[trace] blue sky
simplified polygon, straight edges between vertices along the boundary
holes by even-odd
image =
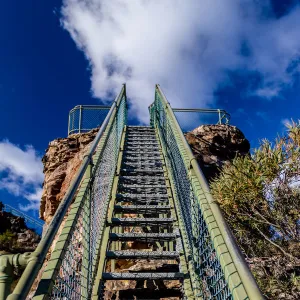
[[[89,104],[108,103],[121,87],[121,83],[126,82],[131,103],[131,114],[136,122],[147,122],[147,105],[153,101],[154,83],[160,83],[173,107],[216,107],[226,109],[232,115],[231,122],[242,130],[255,148],[261,138],[273,139],[278,132],[282,133],[284,119],[299,119],[300,25],[300,1],[253,1],[247,0],[203,1],[199,7],[198,1],[143,1],[138,2],[87,0],[84,6],[80,0],[50,1],[1,1],[0,9],[0,200],[15,206],[37,207],[42,179],[40,160],[50,140],[67,135],[68,111],[77,104]],[[28,213],[37,217],[37,209],[30,209]]]

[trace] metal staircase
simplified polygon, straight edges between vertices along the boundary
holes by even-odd
[[[112,105],[80,167],[37,248],[33,253],[6,255],[0,255],[0,300],[47,299],[75,300],[122,299],[165,299],[256,300],[264,299],[227,225],[217,204],[212,197],[208,185],[179,125],[172,108],[157,84],[155,91],[155,100],[149,108],[150,118],[150,127],[127,126],[127,102],[125,84]],[[11,294],[12,273],[15,267],[24,269],[22,276]],[[81,117],[86,116],[80,114],[79,129],[81,125]]]
[[[174,222],[176,218],[172,212],[173,204],[167,181],[165,167],[162,154],[153,128],[145,127],[127,126],[124,147],[118,182],[117,196],[114,205],[113,216],[111,220],[111,228],[106,255],[106,262],[102,276],[103,280],[146,280],[162,281],[156,285],[163,286],[163,280],[183,280],[183,274],[179,270],[179,253],[176,249],[176,239],[181,238],[176,231]],[[138,259],[143,259],[145,266],[152,260],[164,261],[163,267],[151,272],[135,272],[131,271],[119,272],[115,270],[119,259],[125,259],[132,260],[133,264]],[[126,297],[133,299],[142,299],[138,296],[144,289],[143,299],[157,299],[147,292],[147,288],[143,288],[144,284],[139,283],[142,288],[133,289],[131,297],[126,290]],[[166,296],[166,290],[162,290],[160,294]],[[128,249],[128,241],[134,246]],[[183,297],[179,290],[177,297]],[[135,243],[139,245],[138,249],[134,247]],[[118,296],[122,299],[122,293]]]

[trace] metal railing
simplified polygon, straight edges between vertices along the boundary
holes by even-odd
[[[181,128],[184,133],[188,132],[194,129],[199,124],[203,125],[206,124],[229,124],[230,120],[230,114],[226,111],[222,109],[190,109],[174,108],[172,109]]]
[[[156,130],[160,139],[167,165],[168,174],[170,178],[174,195],[176,209],[179,216],[179,224],[183,239],[184,253],[189,264],[189,271],[193,287],[195,299],[263,299],[262,295],[225,221],[218,206],[212,198],[206,181],[194,156],[186,140],[170,105],[163,94],[158,84],[155,91],[155,102],[149,107],[151,118],[151,124]]]
[[[111,107],[96,136],[65,196],[58,208],[51,222],[45,235],[34,252],[29,256],[26,268],[12,294],[6,298],[10,300],[25,299],[29,292],[42,267],[44,268],[36,290],[33,299],[90,299],[94,280],[97,272],[97,263],[99,259],[99,249],[101,242],[102,232],[106,219],[106,213],[116,168],[122,132],[127,120],[127,109],[126,90],[124,85],[120,93]],[[49,261],[43,266],[50,247],[54,248]],[[54,239],[57,235],[58,241],[53,245]]]
[[[82,133],[87,132],[94,128],[100,127],[105,119],[110,109],[110,106],[94,105],[77,105],[69,112],[68,131],[68,135],[76,133]]]
[[[3,211],[8,212],[16,216],[20,217],[24,219],[25,223],[29,229],[33,229],[36,233],[41,234],[42,232],[43,227],[44,223],[33,218],[25,214],[21,211],[7,204],[3,204]]]

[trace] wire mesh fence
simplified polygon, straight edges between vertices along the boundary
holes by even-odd
[[[167,114],[162,100],[160,94],[156,92],[154,105],[150,108],[152,123],[156,124],[161,138],[162,145],[165,150],[166,156],[167,168],[171,172],[176,194],[179,201],[179,214],[184,223],[186,234],[188,238],[187,246],[194,266],[193,288],[200,291],[200,294],[196,296],[203,299],[233,299],[221,267],[220,262],[201,209],[199,203],[193,190],[185,161],[176,139],[174,125]]]
[[[80,205],[76,220],[73,224],[71,232],[69,233],[70,239],[57,276],[55,282],[51,297],[53,299],[89,299],[92,293],[93,281],[95,276],[99,251],[99,244],[105,225],[109,199],[116,168],[122,132],[127,119],[126,106],[126,98],[123,96],[114,119],[111,124],[107,133],[107,140],[98,161],[94,167],[90,179],[84,188],[84,193],[79,204],[75,202],[72,206]]]
[[[69,114],[68,135],[76,133],[80,133],[87,132],[94,128],[100,127],[102,124],[110,109],[110,106],[90,105],[78,105],[71,110]]]
[[[57,237],[57,241],[51,254],[50,259],[46,262],[42,277],[36,291],[35,296],[47,295],[50,299],[90,299],[92,294],[100,254],[100,250],[101,241],[106,224],[106,216],[112,187],[116,169],[121,140],[122,133],[127,121],[127,110],[125,86],[121,92],[110,114],[107,125],[100,139],[95,152],[78,190],[74,201],[69,208],[66,219],[61,226]]]
[[[175,115],[178,122],[183,132],[185,133],[190,131],[201,125],[208,124],[229,124],[230,120],[230,114],[224,110],[220,109],[183,109],[173,108],[174,115]]]

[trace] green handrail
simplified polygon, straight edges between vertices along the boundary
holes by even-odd
[[[71,184],[56,212],[50,224],[46,233],[35,250],[30,256],[26,267],[19,281],[12,294],[7,297],[8,300],[16,300],[25,299],[30,291],[33,284],[43,264],[60,226],[71,204],[89,165],[93,164],[93,160],[92,158],[97,147],[107,127],[112,116],[117,109],[123,97],[126,99],[126,86],[124,84],[119,95],[117,97],[111,107],[110,110],[100,128],[88,152],[83,159],[80,167],[71,183]]]
[[[190,186],[197,204],[200,209],[210,236],[211,242],[217,255],[220,264],[229,289],[234,299],[249,299],[258,300],[264,298],[236,243],[234,238],[224,218],[218,205],[213,199],[205,178],[185,138],[169,103],[163,93],[159,85],[156,85],[155,93],[156,97],[155,101],[149,108],[151,116],[151,125],[155,127],[159,132],[159,136],[163,139],[162,144],[165,145],[165,151],[170,153],[170,156],[167,160],[173,155],[171,148],[172,144],[167,142],[172,134],[176,142],[176,147],[178,147],[182,161],[183,161]],[[193,224],[193,231],[199,231],[200,224]],[[191,207],[196,205],[192,203],[180,203]],[[187,244],[186,248],[192,251],[191,246]],[[166,132],[169,127],[171,132]],[[187,228],[182,228],[182,230],[187,230]],[[193,218],[192,214],[189,218]],[[201,259],[199,263],[201,266]]]

